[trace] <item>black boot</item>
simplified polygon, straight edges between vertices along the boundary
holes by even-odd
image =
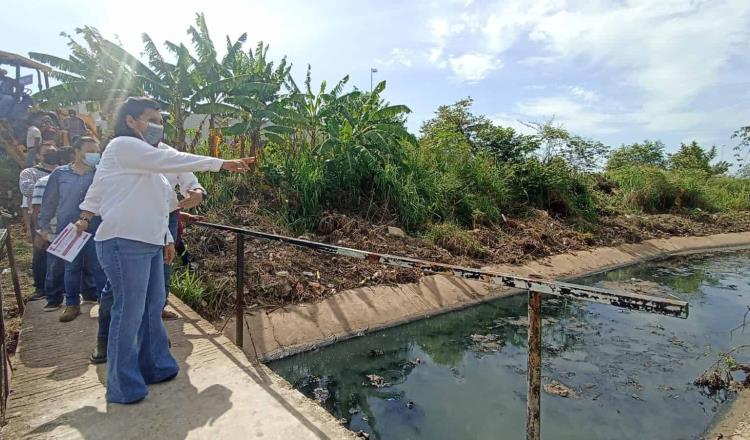
[[[106,363],[107,359],[107,342],[108,342],[107,338],[97,338],[97,342],[96,347],[93,353],[91,354],[90,359],[91,363],[96,364]]]

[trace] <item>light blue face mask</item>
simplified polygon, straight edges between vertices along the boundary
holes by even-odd
[[[100,161],[101,156],[100,153],[85,153],[85,157],[84,160],[88,165],[92,167],[96,167]]]
[[[153,123],[149,123],[147,129],[142,135],[144,141],[153,146],[157,146],[162,139],[163,139],[164,129],[163,125]]]

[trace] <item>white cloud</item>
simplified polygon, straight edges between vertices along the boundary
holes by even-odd
[[[691,126],[712,123],[701,118],[706,114],[694,108],[697,99],[737,73],[730,68],[734,59],[741,59],[750,39],[750,0],[626,0],[495,0],[488,3],[470,3],[452,9],[449,5],[441,9],[442,18],[432,21],[432,38],[428,59],[435,65],[445,67],[445,59],[455,75],[462,79],[475,82],[486,78],[496,66],[489,61],[502,58],[507,63],[506,54],[512,51],[522,65],[541,67],[573,65],[577,69],[586,69],[600,77],[596,79],[611,91],[604,95],[625,96],[629,107],[600,112],[586,105],[602,101],[606,98],[580,85],[568,87],[567,95],[524,100],[519,106],[530,112],[571,113],[571,119],[586,118],[577,126],[595,128],[598,123],[612,120],[612,115],[646,130],[681,130]]]
[[[392,48],[390,55],[387,59],[375,59],[375,65],[378,66],[388,67],[392,66],[397,65],[403,66],[408,68],[413,66],[413,61],[415,56],[412,51],[406,49],[400,48]]]
[[[570,61],[580,60],[598,66],[606,66],[618,69],[626,83],[641,91],[643,96],[643,112],[655,114],[676,111],[687,106],[694,97],[720,81],[722,68],[749,38],[750,2],[745,0],[701,1],[672,1],[654,2],[647,0],[634,0],[623,4],[587,7],[559,11],[543,16],[533,27],[530,34],[531,38],[543,44],[549,51]]]
[[[623,121],[619,119],[613,114],[594,108],[589,105],[565,96],[550,96],[525,100],[517,103],[517,111],[523,120],[539,121],[553,118],[575,133],[581,133],[589,135],[595,134],[599,135],[620,132]]]
[[[492,71],[501,67],[502,63],[491,55],[479,53],[467,53],[460,56],[450,58],[448,62],[452,71],[459,80],[470,82],[476,82],[481,80],[488,76]]]
[[[533,134],[534,130],[530,127],[524,124],[525,120],[518,115],[513,115],[506,113],[499,113],[488,117],[495,124],[500,126],[513,128],[517,133],[528,134]]]
[[[585,102],[589,103],[594,102],[599,100],[599,97],[597,93],[579,86],[570,86],[568,88],[571,94],[581,99]]]

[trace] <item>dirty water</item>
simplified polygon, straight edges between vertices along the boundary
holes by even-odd
[[[750,305],[750,252],[702,255],[639,265],[579,280],[583,284],[629,289],[656,295],[673,296],[690,302],[690,317],[685,320],[617,309],[610,306],[544,297],[543,351],[542,437],[550,439],[699,439],[731,395],[706,395],[691,382],[715,361],[717,352],[750,341],[750,326],[739,328]],[[370,439],[520,439],[524,437],[526,382],[526,297],[522,295],[393,328],[271,363],[270,367],[308,396],[316,400],[352,430],[368,433]]]

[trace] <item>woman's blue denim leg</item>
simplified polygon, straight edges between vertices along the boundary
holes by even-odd
[[[179,370],[177,363],[170,353],[168,337],[161,316],[166,300],[166,295],[164,291],[164,262],[163,255],[159,254],[153,258],[151,268],[145,307],[139,338],[142,341],[139,356],[140,369],[147,384],[162,382],[175,376]]]
[[[176,362],[169,352],[166,334],[163,325],[155,326],[154,321],[160,322],[161,305],[164,301],[163,280],[162,247],[136,241],[116,238],[96,243],[97,253],[112,288],[113,300],[109,330],[107,357],[108,361],[107,400],[116,403],[129,403],[143,399],[148,393],[144,374],[150,381],[168,370],[171,377],[179,371]],[[161,298],[154,307],[154,295]],[[147,322],[144,327],[144,316]]]

